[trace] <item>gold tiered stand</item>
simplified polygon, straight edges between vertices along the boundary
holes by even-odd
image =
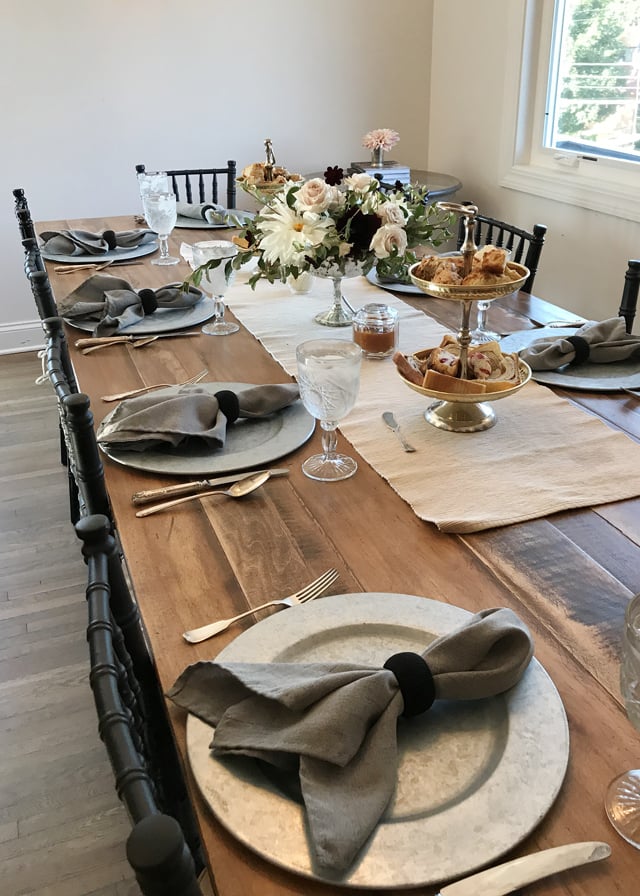
[[[456,432],[475,432],[485,430],[495,425],[497,417],[490,403],[514,394],[522,388],[531,378],[531,370],[525,361],[519,360],[520,382],[511,388],[491,393],[450,393],[427,389],[403,378],[403,382],[415,391],[437,400],[427,408],[424,416],[428,422],[438,428]],[[424,280],[416,277],[414,272],[419,263],[409,267],[409,274],[413,283],[429,296],[462,302],[462,318],[459,332],[461,379],[467,379],[467,363],[468,349],[471,342],[469,327],[471,305],[477,301],[490,301],[501,296],[508,295],[520,289],[526,281],[530,272],[524,265],[509,262],[507,266],[518,277],[503,284],[463,286],[447,285]],[[474,255],[477,250],[473,237],[477,207],[448,202],[441,202],[436,205],[442,210],[463,216],[466,238],[460,250],[464,260],[463,277],[470,272]],[[415,353],[418,358],[430,350]]]

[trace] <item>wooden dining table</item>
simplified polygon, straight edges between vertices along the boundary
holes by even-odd
[[[570,737],[569,765],[559,794],[538,825],[504,856],[510,858],[572,841],[603,840],[612,846],[609,860],[553,876],[526,888],[530,896],[599,896],[637,893],[640,853],[613,832],[602,804],[608,783],[621,771],[640,766],[640,736],[626,716],[619,686],[619,651],[624,612],[632,595],[640,590],[640,502],[638,498],[572,510],[470,534],[447,534],[421,518],[362,457],[355,477],[331,485],[310,480],[301,472],[301,461],[320,447],[319,426],[312,439],[275,465],[289,467],[289,475],[272,479],[251,497],[239,501],[204,498],[144,519],[136,518],[131,494],[181,480],[104,460],[105,477],[123,551],[154,657],[160,685],[166,692],[189,663],[210,659],[256,622],[252,616],[213,639],[193,646],[183,639],[182,632],[218,618],[227,617],[292,592],[328,568],[337,567],[340,577],[329,593],[387,592],[427,597],[475,612],[491,607],[508,606],[528,625],[534,641],[535,655],[556,685],[567,714]],[[76,339],[87,334],[67,324],[66,333],[80,388],[90,396],[96,427],[113,408],[101,395],[157,383],[180,383],[206,367],[209,381],[263,383],[291,382],[291,377],[245,328],[228,337],[164,338],[143,349],[118,344],[85,356],[75,346]],[[192,777],[186,744],[186,713],[167,701],[167,711],[183,761],[208,863],[220,896],[326,896],[346,891],[343,887],[293,873],[266,860],[236,839],[211,812]],[[640,437],[640,399],[620,391],[590,392],[554,387],[557,394],[637,441]],[[492,303],[491,326],[505,334],[576,316],[562,307],[561,288],[552,302],[522,293]],[[166,269],[151,264],[154,254],[141,259],[145,264],[111,270],[139,289],[185,278],[191,271],[185,262]],[[74,227],[94,231],[130,229],[137,226],[132,216],[39,223],[37,231]],[[459,312],[451,302],[403,297],[411,304],[456,330]],[[90,276],[90,271],[61,275],[50,260],[47,267],[58,302]],[[180,243],[220,237],[210,230],[174,230],[170,240],[171,255],[179,254]],[[414,893],[433,896],[438,886],[416,886]],[[358,454],[339,434],[339,446]],[[377,889],[350,888],[358,896]],[[396,896],[407,890],[387,889]]]

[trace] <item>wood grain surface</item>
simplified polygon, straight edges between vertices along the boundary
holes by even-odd
[[[538,658],[555,682],[568,713],[571,741],[569,769],[559,797],[537,829],[511,855],[582,839],[608,841],[614,852],[607,862],[555,876],[527,889],[532,896],[634,894],[637,878],[639,854],[615,834],[604,815],[603,798],[608,782],[620,771],[639,765],[640,735],[627,720],[620,697],[618,647],[625,605],[640,588],[640,503],[639,499],[571,512],[467,536],[446,535],[416,517],[408,505],[362,459],[355,477],[332,485],[309,481],[300,470],[301,460],[320,447],[319,434],[285,460],[291,471],[240,502],[206,498],[145,519],[137,519],[130,499],[133,492],[175,482],[175,478],[139,472],[105,459],[105,473],[119,532],[163,688],[168,688],[188,663],[210,658],[253,622],[251,617],[213,640],[195,646],[183,642],[181,632],[291,592],[332,565],[341,573],[331,593],[387,591],[424,595],[475,611],[501,605],[512,607],[531,628]],[[121,344],[84,357],[72,346],[80,331],[66,328],[80,387],[90,395],[97,424],[113,406],[100,401],[101,394],[159,382],[180,382],[207,366],[210,381],[285,382],[290,378],[246,330],[224,338],[161,339],[144,350]],[[323,896],[343,890],[288,874],[243,847],[215,820],[193,785],[193,797],[211,867],[220,896]],[[640,400],[623,393],[591,394],[557,390],[562,396],[638,440],[640,436]],[[492,325],[505,332],[568,317],[559,294],[553,303],[521,295],[495,303],[490,312]],[[188,275],[186,263],[167,270],[152,266],[150,257],[143,266],[118,269],[135,287],[156,286]],[[412,298],[411,303],[456,329],[455,303]],[[57,275],[48,267],[57,299],[70,293],[88,274]],[[132,217],[72,222],[90,230],[134,227]],[[171,253],[177,254],[180,242],[211,238],[211,231],[173,231]],[[168,707],[186,768],[184,714]],[[46,229],[59,229],[71,222],[47,222]],[[429,896],[436,890],[425,886],[414,891]]]

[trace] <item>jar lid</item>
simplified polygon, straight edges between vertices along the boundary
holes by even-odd
[[[357,323],[372,323],[395,322],[398,316],[397,310],[388,305],[380,303],[368,303],[356,312],[354,319]]]

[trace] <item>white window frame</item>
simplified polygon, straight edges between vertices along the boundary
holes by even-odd
[[[509,42],[505,63],[505,114],[503,120],[501,171],[501,186],[634,221],[640,222],[640,164],[599,157],[595,162],[578,153],[543,148],[543,126],[547,99],[548,79],[555,4],[554,0],[525,0],[521,3],[509,2]]]

